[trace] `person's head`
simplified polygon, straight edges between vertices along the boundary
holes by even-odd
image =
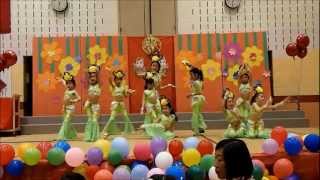
[[[145,80],[145,84],[144,89],[147,90],[145,89],[152,90],[154,87],[154,80],[151,78],[146,78]]]
[[[152,72],[156,72],[159,73],[161,66],[160,62],[157,60],[156,61],[152,61],[151,66],[151,70]]]
[[[150,180],[174,180],[177,179],[173,176],[169,175],[165,175],[155,174],[156,175],[152,175],[149,179]]]
[[[59,179],[62,180],[85,180],[85,178],[80,174],[72,172],[68,172],[64,173],[64,175]]]
[[[234,95],[229,88],[226,88],[223,93],[223,97],[222,97],[224,100],[224,105],[225,109],[233,109],[234,107]]]
[[[114,71],[113,73],[115,85],[119,87],[121,84],[125,75],[123,71],[121,70],[117,70],[119,71]]]
[[[245,73],[247,74],[242,74],[240,77],[240,81],[242,84],[246,84],[249,83],[250,78],[249,75],[250,74]]]
[[[67,72],[65,72],[63,76],[63,78],[65,82],[66,86],[68,90],[74,90],[76,86],[76,83],[73,76],[69,73]]]
[[[173,115],[175,116],[175,120],[177,121],[177,117],[174,109],[170,101],[167,97],[163,96],[160,96],[159,101],[160,99],[161,109],[162,113],[163,113],[168,116],[169,115]]]
[[[192,67],[190,71],[190,74],[191,80],[196,81],[194,80],[198,80],[203,81],[203,74],[202,70],[198,69],[200,68]]]
[[[239,74],[239,81],[241,84],[245,84],[249,83],[250,79],[250,70],[248,65],[246,64],[241,64],[239,67],[238,76]]]
[[[225,179],[230,180],[234,178],[238,178],[246,180],[250,178],[252,174],[253,168],[252,159],[251,159],[249,151],[246,145],[242,140],[238,139],[225,139],[221,141],[216,145],[215,154],[215,159],[216,157],[215,164],[216,172],[219,178],[221,179]]]
[[[263,89],[262,89],[261,85],[257,85],[254,89],[255,89],[254,92],[255,92],[251,99],[251,104],[256,103],[259,105],[262,105],[264,102],[265,98],[263,93]]]
[[[94,65],[90,65],[90,67],[88,69],[88,75],[89,83],[90,85],[94,85],[98,83],[98,73],[99,69],[98,66]]]

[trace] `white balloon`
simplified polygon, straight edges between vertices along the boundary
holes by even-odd
[[[209,170],[208,175],[210,180],[221,180],[217,177],[219,176],[216,174],[215,168],[213,165]]]
[[[159,175],[157,174],[163,175],[165,173],[163,169],[158,168],[154,168],[152,169],[148,172],[147,177],[149,178],[153,175],[157,175],[155,174]]]
[[[170,166],[171,166],[173,162],[173,158],[171,154],[168,152],[164,152],[165,151],[158,153],[158,154],[155,159],[155,163],[157,167],[165,170],[166,169]]]

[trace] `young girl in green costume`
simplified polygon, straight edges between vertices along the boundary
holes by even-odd
[[[272,105],[272,100],[271,96],[267,101],[268,102],[264,103],[265,98],[263,94],[263,90],[261,86],[257,85],[255,88],[255,93],[251,100],[251,113],[250,118],[248,121],[248,130],[247,137],[252,138],[268,138],[268,134],[264,129],[264,122],[262,118],[263,112],[267,109],[273,109],[283,105],[289,100],[289,97],[285,98],[284,100],[279,103]]]
[[[199,135],[200,133],[204,133],[204,132],[207,127],[204,121],[204,119],[202,113],[201,113],[203,105],[205,101],[205,97],[202,95],[203,87],[203,72],[199,69],[195,67],[194,67],[187,61],[183,61],[182,63],[186,66],[189,71],[191,80],[190,84],[192,93],[186,97],[191,98],[192,106],[192,129],[194,133],[194,135]]]
[[[98,80],[98,76],[99,70],[97,66],[93,65],[92,65],[88,68],[89,84],[88,95],[88,99],[85,103],[85,104],[84,108],[88,117],[88,120],[85,127],[84,139],[87,141],[92,142],[97,140],[99,136],[99,126],[98,121],[100,117],[100,110],[99,99],[101,92],[101,91]]]
[[[243,124],[241,121],[240,115],[238,110],[234,105],[234,94],[227,88],[226,88],[223,95],[224,103],[224,108],[225,120],[229,123],[228,127],[224,133],[224,137],[229,138],[239,138],[244,137],[245,133],[244,135],[245,129]]]
[[[170,102],[166,97],[162,97],[160,100],[161,108],[162,111],[160,117],[160,121],[159,123],[155,123],[145,124],[140,127],[143,128],[144,128],[148,136],[153,137],[161,137],[165,139],[171,139],[175,137],[175,134],[171,131],[173,131],[174,125],[177,120],[177,117],[173,108]]]
[[[64,93],[64,97],[63,114],[64,112],[63,122],[58,134],[58,139],[65,140],[69,140],[74,139],[78,136],[77,135],[75,128],[72,126],[71,122],[72,116],[75,110],[75,103],[79,101],[80,101],[80,97],[76,91],[75,89],[76,85],[74,78],[70,73],[66,72],[65,72],[63,76],[63,79],[66,86],[66,89]]]
[[[125,75],[123,71],[121,70],[116,70],[118,71],[113,71],[113,81],[111,78],[109,79],[110,87],[111,93],[112,91],[113,100],[111,104],[111,114],[109,120],[103,130],[103,134],[105,138],[109,135],[119,133],[120,131],[118,127],[115,122],[115,119],[117,115],[123,115],[125,121],[124,130],[125,135],[134,131],[134,128],[128,116],[124,101],[127,96],[135,92],[134,90],[128,89],[128,87],[123,83],[123,79]]]

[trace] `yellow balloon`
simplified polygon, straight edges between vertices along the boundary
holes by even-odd
[[[193,165],[199,164],[201,158],[201,154],[195,149],[187,149],[187,150],[183,152],[182,157],[183,163],[187,166],[189,167]]]
[[[31,143],[22,143],[21,145],[20,143],[16,149],[16,152],[17,156],[21,158],[21,160],[24,156],[25,151],[29,148],[34,147],[36,147]]]
[[[87,180],[86,175],[86,168],[89,166],[85,163],[84,163],[79,166],[74,168],[73,171],[74,172],[80,174],[86,178]]]
[[[275,176],[269,176],[269,180],[278,180],[279,178]]]
[[[109,150],[110,152],[111,145],[109,141],[102,139],[100,139],[96,141],[93,146],[96,147],[97,147],[101,150],[103,154],[103,158],[106,159],[108,158]]]
[[[261,180],[271,180],[267,177],[265,176],[261,178],[263,179]]]
[[[264,176],[268,177],[269,175],[269,171],[266,169],[265,168],[264,175]]]

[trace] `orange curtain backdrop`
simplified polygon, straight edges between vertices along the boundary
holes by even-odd
[[[130,113],[139,113],[140,111],[142,100],[142,96],[144,89],[144,80],[136,76],[135,71],[134,73],[133,65],[137,58],[140,57],[144,58],[144,64],[147,69],[150,67],[151,61],[149,57],[143,52],[142,47],[142,42],[145,37],[128,37],[128,50],[129,72],[129,78],[130,88],[137,90],[133,96],[130,96]],[[165,56],[169,68],[165,77],[162,82],[162,85],[169,84],[167,83],[175,84],[175,79],[174,56],[174,38],[171,36],[162,36],[158,37],[161,41],[162,45],[161,54]],[[168,97],[172,101],[174,106],[176,102],[175,92],[175,88],[165,88],[167,89],[160,90],[160,94]]]

